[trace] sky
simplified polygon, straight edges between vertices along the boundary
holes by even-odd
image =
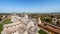
[[[0,0],[0,13],[14,13],[12,12],[19,13],[24,13],[22,12],[31,13],[49,13],[56,12],[60,12],[60,0]]]

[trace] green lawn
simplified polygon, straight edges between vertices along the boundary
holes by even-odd
[[[9,18],[4,21],[3,22],[4,25],[7,24],[11,23],[11,19]]]
[[[37,32],[40,34],[49,34],[45,32],[46,31],[40,30]]]
[[[0,24],[0,34],[1,34],[1,32],[3,29],[3,24]]]
[[[3,29],[3,25],[11,23],[11,19],[9,18],[6,19],[6,20],[1,23],[0,24],[0,34],[1,34],[1,32]]]

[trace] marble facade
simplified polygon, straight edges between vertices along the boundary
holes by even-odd
[[[23,16],[25,17],[20,17],[16,15],[12,15],[14,16],[11,16],[11,19],[12,23],[11,24],[7,24],[3,26],[3,32],[2,30],[1,34],[38,34],[38,32],[39,28],[37,26],[38,22],[33,21],[35,20],[29,19],[28,15]]]

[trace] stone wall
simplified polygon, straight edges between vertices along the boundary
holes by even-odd
[[[12,24],[8,24],[4,25],[2,33],[3,34],[7,33],[6,34],[8,33],[12,33],[17,32],[19,28],[21,25],[20,23],[10,23]],[[9,32],[7,32],[7,31],[8,31]]]

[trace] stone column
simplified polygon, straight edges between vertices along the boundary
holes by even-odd
[[[40,17],[38,17],[38,24],[41,24],[42,23]]]

